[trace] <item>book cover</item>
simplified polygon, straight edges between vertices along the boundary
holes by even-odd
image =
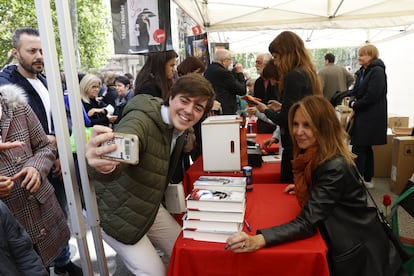
[[[245,191],[246,185],[246,177],[241,177],[219,176],[201,176],[193,183],[194,189],[200,189],[215,190],[217,189],[225,191],[237,191],[241,192]]]
[[[216,242],[225,243],[228,237],[234,233],[239,231],[242,229],[241,228],[236,231],[203,231],[192,229],[183,229],[183,237],[195,240],[201,241]]]
[[[186,215],[183,219],[183,229],[195,229],[201,231],[219,231],[236,232],[240,229],[242,222],[226,221],[213,221],[209,220],[189,219]]]
[[[212,190],[202,189],[193,189],[193,191],[188,195],[186,199],[187,209],[192,209],[210,211],[224,211],[243,212],[245,205],[245,192],[229,191]]]
[[[281,156],[279,155],[262,155],[262,161],[268,163],[272,163],[281,162]]]
[[[238,222],[242,223],[244,219],[244,209],[243,212],[229,212],[207,211],[193,210],[189,209],[191,210],[187,210],[187,218],[190,219],[200,220],[215,221],[223,221]]]

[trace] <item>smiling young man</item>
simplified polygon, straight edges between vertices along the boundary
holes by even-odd
[[[175,241],[181,230],[180,226],[162,205],[164,192],[174,172],[186,140],[184,131],[192,126],[211,110],[214,100],[214,90],[208,81],[199,74],[191,73],[179,78],[172,87],[167,99],[164,103],[160,98],[142,94],[134,96],[124,110],[123,117],[114,131],[138,135],[139,144],[139,164],[133,165],[102,159],[102,155],[115,150],[116,146],[100,147],[102,143],[111,139],[114,135],[111,129],[103,126],[95,126],[90,139],[86,146],[86,157],[90,167],[88,171],[95,184],[99,211],[104,240],[117,252],[131,272],[137,275],[158,275],[162,276],[166,274],[166,268],[154,247],[161,249],[165,255],[165,261],[168,262]]]

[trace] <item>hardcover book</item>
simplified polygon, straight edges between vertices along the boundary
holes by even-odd
[[[246,188],[246,177],[240,177],[220,176],[200,176],[193,184],[195,189],[219,190],[226,191],[235,191],[244,192]]]
[[[219,231],[236,232],[240,229],[242,222],[228,221],[216,221],[208,220],[190,219],[185,216],[183,219],[183,229],[193,229],[201,231]]]
[[[236,222],[243,222],[244,218],[244,210],[241,212],[228,212],[208,211],[190,210],[192,209],[188,210],[187,211],[187,218],[190,219],[202,220],[213,221],[222,221],[227,222],[225,221]]]
[[[203,231],[192,229],[183,229],[183,237],[200,241],[217,242],[225,243],[228,237],[234,233],[239,231],[242,229],[241,228],[236,231]]]
[[[262,161],[268,163],[272,163],[281,162],[281,156],[279,155],[262,155]]]
[[[191,209],[209,211],[225,211],[242,212],[245,208],[245,191],[241,192],[235,191],[223,191],[217,190],[197,189],[193,189],[192,193],[188,195],[186,199],[187,209]]]

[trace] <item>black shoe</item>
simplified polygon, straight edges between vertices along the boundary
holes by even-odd
[[[66,265],[61,267],[54,266],[54,273],[57,275],[79,276],[83,276],[83,273],[81,267],[78,266],[71,261]]]

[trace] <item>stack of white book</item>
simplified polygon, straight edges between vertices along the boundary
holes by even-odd
[[[193,191],[186,197],[186,204],[187,212],[183,219],[183,237],[197,240],[215,242],[225,242],[228,236],[236,232],[241,231],[243,227],[246,199],[246,177],[217,176],[200,176],[194,183]]]

